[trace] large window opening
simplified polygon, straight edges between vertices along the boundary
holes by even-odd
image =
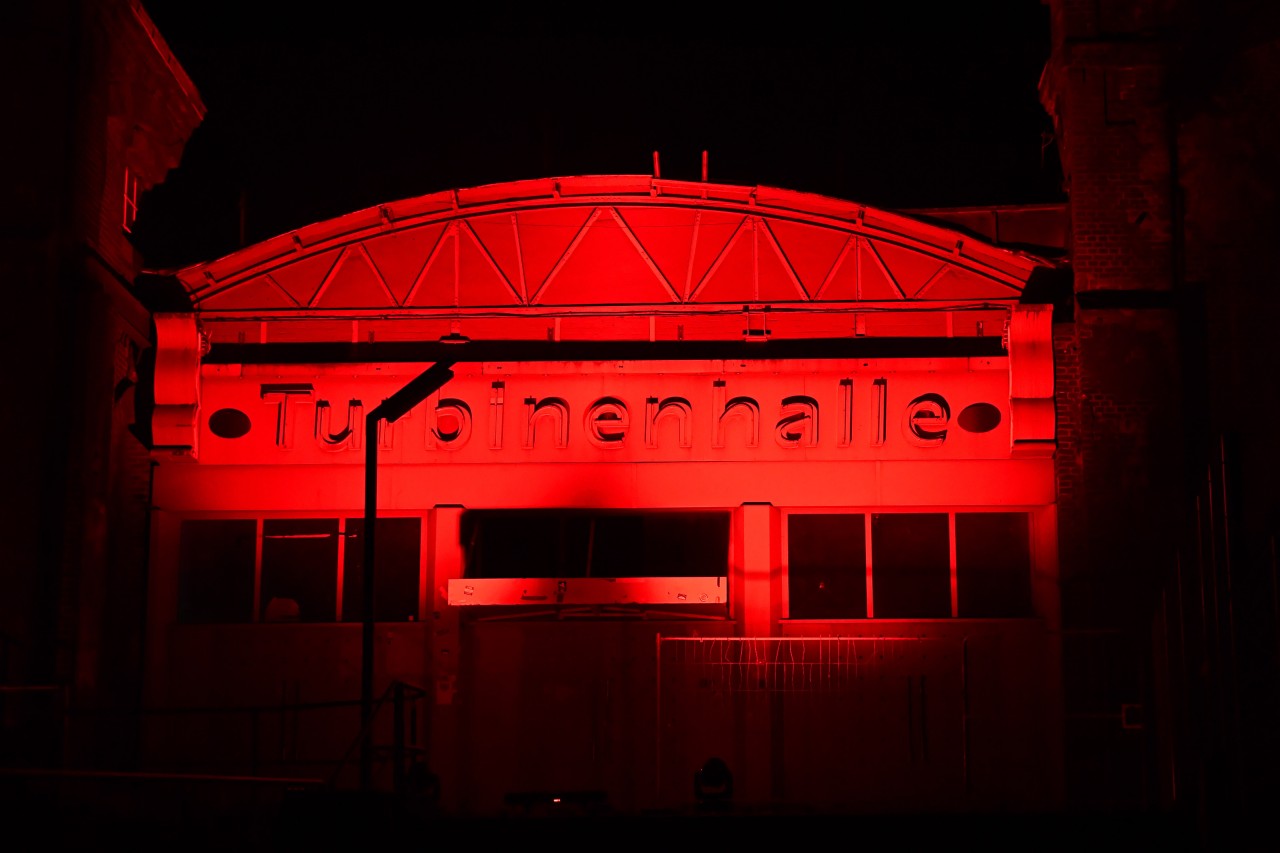
[[[187,519],[182,522],[180,534],[177,617],[181,623],[309,622],[362,621],[363,613],[364,519],[358,518],[241,518],[237,519]],[[418,517],[378,518],[377,524],[374,618],[378,621],[415,621],[418,617],[421,564],[421,523]]]
[[[792,513],[787,514],[788,617],[794,619],[829,619],[1022,618],[1034,615],[1030,591],[1031,562],[1028,512],[837,513]]]
[[[556,509],[548,510],[474,510],[463,513],[461,526],[466,578],[591,578],[714,577],[727,575],[730,517],[728,512],[680,511],[621,511]]]

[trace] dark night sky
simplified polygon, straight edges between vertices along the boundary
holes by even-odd
[[[354,210],[437,191],[519,179],[588,174],[650,174],[656,149],[664,178],[697,180],[706,149],[711,182],[772,186],[832,196],[892,209],[1061,201],[1060,173],[1053,150],[1042,151],[1042,136],[1051,126],[1038,101],[1037,82],[1049,50],[1048,10],[1037,0],[1012,0],[942,5],[770,3],[599,3],[587,6],[501,2],[319,4],[290,2],[142,0],[146,8],[201,93],[209,113],[190,141],[180,167],[143,198],[135,238],[153,270],[215,259],[239,248],[243,197],[245,237],[249,243]]]

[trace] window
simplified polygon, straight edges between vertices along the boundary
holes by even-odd
[[[788,617],[794,619],[933,618],[1016,618],[1034,615],[1030,592],[1031,557],[1028,513],[1020,512],[929,513],[789,513],[787,517],[787,563]]]
[[[263,535],[261,573],[261,621],[333,621],[335,617],[339,526],[336,519],[266,519],[263,523]]]
[[[873,613],[878,618],[944,618],[952,615],[950,554],[948,516],[944,513],[879,513],[872,516]]]
[[[363,576],[364,549],[363,518],[253,518],[247,519],[190,519],[181,524],[177,618],[184,623],[305,622],[360,621],[363,617]],[[377,563],[374,618],[379,621],[411,621],[417,618],[420,583],[420,518],[378,518]]]
[[[177,614],[180,622],[190,623],[245,622],[253,620],[253,615],[257,524],[255,520],[234,519],[230,520],[184,520],[181,526],[180,565]]]
[[[127,233],[131,232],[136,221],[137,215],[138,193],[138,180],[136,174],[126,167],[124,171],[123,203],[122,214],[122,228]]]
[[[615,512],[591,510],[476,510],[463,513],[462,526],[467,578],[716,577],[727,573],[730,516],[725,512]]]
[[[791,516],[789,522],[789,565],[788,580],[791,617],[805,619],[865,618],[867,614],[865,516],[861,514],[807,514]]]
[[[1024,513],[956,513],[955,520],[956,560],[959,613],[960,617],[1024,617],[1032,614],[1030,587],[1030,558],[1028,516]]]
[[[1137,75],[1132,67],[1106,70],[1103,77],[1104,111],[1107,124],[1133,124],[1136,118],[1135,103],[1137,92]]]
[[[374,616],[375,621],[413,621],[418,613],[420,525],[418,518],[379,518],[377,522],[375,547],[376,557]],[[343,576],[343,621],[363,621],[364,518],[346,519],[345,569]]]

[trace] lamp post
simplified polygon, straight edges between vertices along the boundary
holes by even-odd
[[[366,417],[364,441],[365,452],[364,469],[365,502],[364,515],[361,698],[362,719],[360,785],[363,790],[371,791],[373,782],[373,712],[374,654],[376,521],[377,515],[377,476],[378,424],[381,419],[393,424],[413,407],[453,378],[452,361],[438,361],[368,413]]]

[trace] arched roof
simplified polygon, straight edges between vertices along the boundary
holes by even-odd
[[[829,197],[779,189],[665,180],[648,176],[608,175],[536,179],[441,192],[376,206],[308,226],[175,273],[199,313],[294,315],[338,312],[351,315],[432,315],[505,310],[540,312],[632,306],[654,313],[720,305],[769,305],[820,310],[827,303],[945,305],[1017,301],[1034,269],[1048,262],[923,220]]]

